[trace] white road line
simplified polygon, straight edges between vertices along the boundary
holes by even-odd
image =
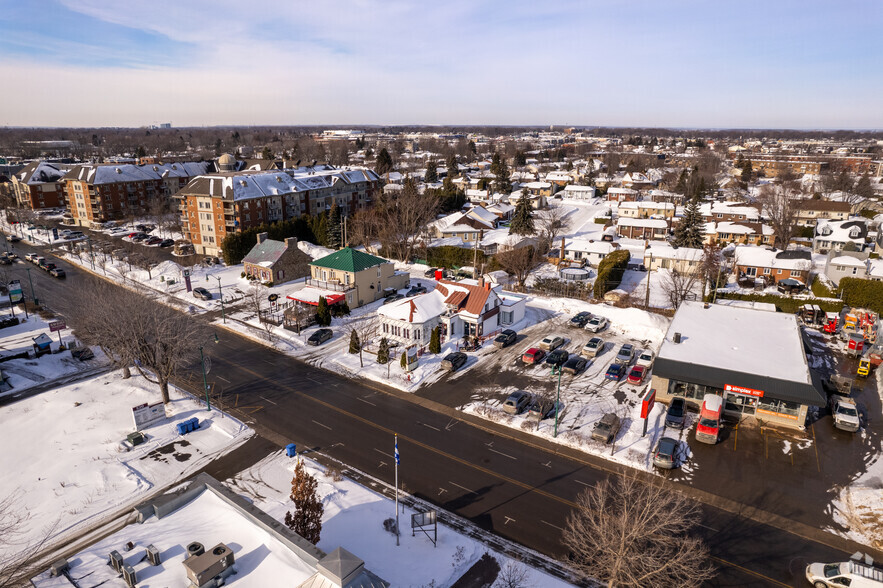
[[[438,495],[440,495],[446,492],[447,492],[447,490],[443,488],[440,487],[439,490]]]
[[[277,403],[266,398],[262,396],[260,396],[261,399],[265,401],[274,405],[277,405]]]
[[[515,522],[515,519],[507,516],[505,516],[504,519],[505,519],[504,526],[507,525],[508,525],[509,522]]]
[[[321,385],[322,385],[322,382],[318,381],[313,378],[307,376],[306,379],[307,379],[316,384]]]
[[[217,378],[226,382],[229,384],[233,383],[229,380],[221,376],[216,376]]]
[[[551,460],[546,463],[541,463],[542,466],[549,468],[551,468]]]
[[[377,405],[364,399],[359,397],[356,397],[356,399],[372,406],[376,406]]]
[[[708,529],[714,532],[719,532],[719,530],[715,529],[705,525],[697,523],[698,526]]]
[[[419,423],[422,424],[424,426],[434,430],[440,432],[440,429],[426,423]]]
[[[262,357],[261,360],[271,365],[275,365],[275,363],[267,359]]]
[[[453,482],[449,482],[450,484],[459,488],[469,493],[477,495],[478,493],[470,489]]]
[[[373,448],[373,450],[387,457],[392,457],[391,455],[387,453],[376,448]]]
[[[493,452],[513,460],[517,460],[517,458],[512,456],[496,450],[492,448],[488,449]]]
[[[549,526],[557,529],[563,532],[566,530],[558,526],[548,522],[544,520],[539,521]]]
[[[580,484],[589,487],[593,485],[586,483],[579,480],[573,480],[576,482]]]
[[[327,429],[328,431],[332,430],[331,427],[317,421],[311,419],[313,423],[314,423],[317,425]]]

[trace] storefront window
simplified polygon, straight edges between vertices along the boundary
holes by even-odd
[[[719,388],[697,384],[690,383],[674,380],[670,380],[669,385],[669,394],[672,396],[682,396],[686,398],[701,401],[705,394],[714,394],[721,395],[723,391]]]
[[[757,398],[749,396],[738,394],[727,393],[725,399],[725,409],[729,411],[740,412],[744,414],[751,415],[755,414],[755,409],[757,402]]]

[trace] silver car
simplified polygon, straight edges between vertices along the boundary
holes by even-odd
[[[635,348],[633,344],[626,343],[621,346],[614,360],[615,363],[627,366],[630,364],[634,357],[635,353]]]
[[[605,341],[600,337],[592,337],[581,350],[581,355],[586,358],[593,358],[602,353],[605,347]]]
[[[585,329],[595,333],[599,332],[603,330],[609,326],[609,320],[606,318],[601,316],[595,315],[588,322],[585,327]]]
[[[541,341],[539,345],[540,349],[548,351],[552,351],[565,344],[564,338],[557,336],[552,335],[548,336]]]
[[[517,390],[508,396],[502,407],[506,413],[515,415],[519,414],[528,407],[531,402],[532,398],[528,392],[521,390]]]

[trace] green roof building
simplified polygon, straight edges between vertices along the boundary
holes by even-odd
[[[345,293],[346,301],[350,308],[355,308],[383,298],[390,291],[406,288],[410,276],[405,272],[396,272],[393,263],[385,259],[347,247],[314,261],[310,265],[310,277],[307,281],[308,286],[322,290]],[[306,300],[311,294],[304,292],[288,296],[298,300],[297,294],[302,294]]]

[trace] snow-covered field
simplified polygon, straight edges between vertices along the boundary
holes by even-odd
[[[303,459],[307,471],[319,481],[318,492],[324,504],[323,529],[318,547],[329,553],[340,545],[365,561],[366,567],[396,587],[450,586],[488,549],[478,541],[460,534],[440,523],[438,530],[437,548],[421,532],[411,537],[409,520],[413,510],[406,508],[398,513],[401,529],[400,546],[396,546],[395,536],[383,529],[382,523],[386,519],[395,517],[395,502],[346,478],[336,480],[321,466],[309,459]],[[279,451],[228,481],[226,485],[281,522],[292,506],[289,496],[295,461]],[[526,586],[555,588],[572,585],[537,570],[529,570]],[[503,567],[510,558],[491,552]]]
[[[16,473],[0,479],[0,496],[11,497],[15,512],[28,513],[27,523],[6,547],[14,551],[49,535],[54,543],[83,531],[103,518],[143,500],[148,493],[176,481],[244,442],[254,432],[240,422],[216,410],[209,412],[185,393],[172,389],[172,403],[166,407],[166,418],[144,430],[148,441],[128,451],[122,443],[134,427],[132,408],[140,404],[160,402],[159,388],[136,375],[126,380],[117,371],[55,389],[1,408],[0,447],[0,471]],[[201,428],[184,436],[177,435],[176,424],[195,416],[201,421]]]

